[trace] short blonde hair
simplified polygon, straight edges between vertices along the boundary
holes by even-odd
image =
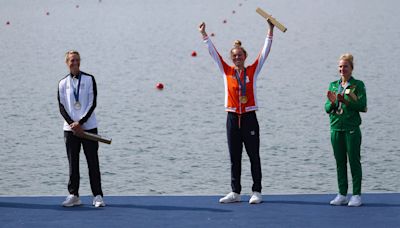
[[[74,54],[78,55],[78,56],[80,60],[80,55],[78,51],[74,50],[69,50],[71,51],[67,51],[65,54],[65,62],[68,62],[69,58],[69,55]]]
[[[349,63],[351,66],[353,70],[354,68],[353,55],[349,53],[344,53],[346,54],[342,54],[339,59],[339,61],[343,60],[349,62]]]
[[[244,53],[246,58],[247,56],[247,51],[241,46],[242,44],[240,40],[235,40],[234,42],[234,46],[231,50],[230,52],[232,56],[232,51],[235,49],[241,49]]]

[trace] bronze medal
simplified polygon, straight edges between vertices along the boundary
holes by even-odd
[[[337,111],[336,109],[336,114],[341,115],[343,114],[343,109],[338,109]]]

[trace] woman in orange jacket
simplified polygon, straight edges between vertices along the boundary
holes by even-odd
[[[219,200],[220,203],[229,203],[241,201],[240,195],[241,189],[240,179],[241,173],[241,163],[243,142],[251,163],[251,170],[253,181],[252,189],[253,193],[248,203],[255,204],[262,202],[261,187],[261,177],[262,179],[259,151],[260,142],[259,137],[259,127],[255,111],[258,109],[256,95],[256,84],[257,78],[266,59],[270,51],[272,40],[274,25],[268,21],[269,25],[268,33],[261,51],[254,63],[246,67],[245,62],[247,56],[247,52],[241,45],[240,41],[235,41],[234,46],[229,54],[234,65],[232,66],[228,65],[217,51],[207,34],[205,30],[206,26],[204,22],[200,24],[199,29],[204,41],[207,45],[210,54],[216,63],[224,79],[225,91],[225,108],[227,112],[227,135],[231,166],[231,183],[232,191],[224,197]]]

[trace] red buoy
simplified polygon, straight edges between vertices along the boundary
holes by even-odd
[[[10,25],[10,22],[8,21],[7,20],[6,25]]]
[[[224,21],[223,19],[223,23],[227,23],[227,22],[226,18]]]
[[[210,36],[213,37],[216,35],[213,33],[211,33]]]
[[[194,50],[191,54],[192,57],[196,57],[197,56],[197,52],[195,51]]]
[[[157,83],[156,86],[157,89],[162,90],[164,87],[165,86],[161,83]]]

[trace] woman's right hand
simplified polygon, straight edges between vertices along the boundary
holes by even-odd
[[[333,104],[335,103],[337,98],[336,97],[336,93],[331,91],[328,91],[327,93],[327,97],[330,101],[332,105]]]
[[[203,22],[199,25],[199,29],[198,27],[200,33],[204,36],[203,37],[207,36],[207,34],[205,30],[206,26],[207,25]]]

